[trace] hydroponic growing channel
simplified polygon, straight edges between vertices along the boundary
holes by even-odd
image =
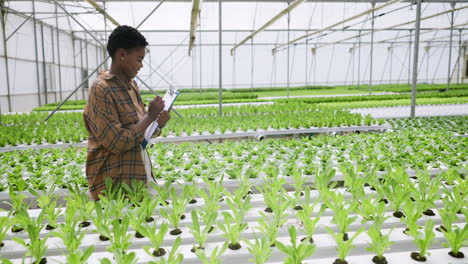
[[[0,219],[3,246],[0,253],[5,262],[21,263],[45,258],[47,262],[78,263],[248,263],[343,263],[339,259],[354,263],[383,263],[382,256],[389,262],[409,263],[426,258],[426,263],[466,263],[466,258],[460,258],[466,249],[467,233],[467,140],[458,136],[466,124],[466,117],[446,117],[389,120],[395,131],[386,133],[337,136],[328,135],[304,139],[226,142],[221,144],[187,143],[177,145],[155,144],[150,151],[157,181],[147,193],[145,185],[139,190],[116,189],[98,203],[89,202],[83,171],[85,156],[84,149],[74,148],[18,151],[1,153],[3,192],[0,197],[6,203]]]

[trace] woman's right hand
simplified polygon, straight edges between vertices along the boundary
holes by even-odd
[[[160,113],[164,108],[165,105],[164,102],[160,96],[156,96],[149,104],[148,110],[148,114],[151,119],[154,120],[158,117]]]

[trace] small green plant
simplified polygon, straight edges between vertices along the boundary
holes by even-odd
[[[452,228],[449,229],[451,230],[442,230],[442,232],[447,242],[443,244],[444,246],[452,248],[450,249],[452,250],[448,253],[453,257],[458,258],[464,258],[464,254],[460,250],[462,247],[467,245],[468,237],[468,224],[464,223],[466,224],[462,228],[456,225]]]
[[[413,229],[417,229],[420,227],[417,223],[418,220],[422,215],[423,210],[421,205],[418,203],[410,201],[412,200],[407,200],[404,204],[403,209],[404,215],[405,213],[405,217],[401,218],[401,221],[405,223],[407,227],[406,231],[404,232],[408,234],[407,232],[412,230]]]
[[[36,190],[32,189],[34,188],[29,188],[30,193],[37,197],[37,202],[39,207],[45,211],[45,218],[48,222],[47,227],[46,225],[46,230],[54,230],[57,226],[57,220],[61,213],[60,209],[56,209],[59,196],[58,194],[54,194],[55,186],[53,186],[47,191],[43,191],[41,196]]]
[[[194,252],[198,249],[202,249],[203,251],[205,243],[208,237],[209,232],[211,227],[206,225],[202,228],[200,224],[198,216],[198,211],[194,210],[191,212],[192,224],[188,226],[189,229],[194,238],[196,243],[198,243],[198,246],[194,246],[191,251]]]
[[[342,234],[344,242],[348,240],[347,230],[348,231],[350,226],[357,218],[357,216],[352,216],[351,218],[351,213],[355,210],[356,206],[355,201],[350,204],[347,203],[343,194],[327,189],[323,189],[320,196],[324,197],[324,202],[330,210],[331,209],[334,213],[334,217],[333,215],[332,221],[337,227],[339,231]]]
[[[420,203],[423,210],[423,214],[430,216],[435,216],[434,212],[430,208],[435,208],[435,202],[440,199],[440,195],[439,191],[441,183],[441,178],[440,176],[432,178],[427,171],[420,171],[418,174],[418,183],[417,187],[411,188],[412,192],[412,196],[416,201],[419,205]]]
[[[58,225],[56,230],[53,235],[61,239],[63,242],[67,250],[66,254],[67,262],[69,264],[77,264],[86,263],[88,258],[90,257],[94,250],[94,246],[89,247],[83,251],[80,247],[83,240],[87,233],[83,231],[78,226],[79,222],[77,216],[76,218],[78,208],[74,206],[70,205],[66,209],[64,215],[65,222]]]
[[[171,195],[170,193],[172,182],[170,181],[165,181],[163,186],[159,187],[157,183],[153,182],[151,182],[151,186],[159,196],[160,204],[160,205],[165,206],[166,206],[169,204],[168,200],[169,200]]]
[[[429,253],[426,251],[429,249],[432,242],[435,236],[433,228],[434,224],[432,220],[428,220],[425,224],[423,232],[421,232],[416,228],[410,228],[408,232],[408,234],[412,236],[414,239],[413,241],[418,248],[420,252],[412,252],[410,257],[417,261],[426,261],[426,257]]]
[[[241,233],[249,226],[245,223],[240,223],[235,221],[235,217],[233,216],[228,212],[223,212],[222,214],[224,219],[224,223],[218,223],[218,228],[223,232],[223,236],[230,242],[228,246],[231,250],[236,250],[241,248],[240,239],[240,237]]]
[[[170,191],[171,199],[171,205],[166,205],[164,209],[163,207],[160,211],[161,216],[168,220],[174,229],[170,231],[170,235],[178,235],[183,232],[179,229],[179,223],[184,214],[187,205],[189,201],[189,199],[184,191],[179,195],[177,195],[176,190],[172,187]]]
[[[368,251],[376,253],[372,261],[377,264],[386,263],[386,260],[384,256],[385,251],[389,249],[395,242],[390,241],[390,234],[392,233],[393,229],[392,229],[385,235],[381,233],[381,229],[384,222],[390,217],[384,215],[385,210],[385,206],[383,202],[379,202],[376,212],[373,216],[373,222],[370,228],[368,229],[367,234],[371,240],[368,247],[366,248]]]
[[[133,179],[130,185],[124,184],[122,184],[123,192],[132,204],[137,207],[140,206],[145,197],[147,197],[148,193],[148,190],[146,182],[140,181],[135,180]]]
[[[330,166],[326,166],[320,170],[317,169],[316,172],[317,173],[315,178],[314,187],[322,193],[322,189],[323,190],[333,189],[336,185],[336,182],[333,181],[334,176],[335,178],[336,171],[333,167],[329,165]]]
[[[410,194],[411,193],[406,186],[410,186],[402,184],[396,179],[389,176],[389,178],[382,184],[376,188],[378,192],[382,194],[387,198],[390,203],[390,206],[393,210],[393,216],[400,218],[405,215],[400,211],[402,205]],[[393,175],[390,172],[389,175]]]
[[[266,263],[272,252],[272,248],[271,247],[272,241],[265,237],[261,238],[262,239],[255,238],[255,242],[252,242],[246,239],[244,241],[248,246],[248,251],[252,254],[254,258],[253,259],[249,259],[250,262],[257,264],[262,264]]]
[[[315,252],[316,248],[315,245],[308,243],[299,243],[298,245],[296,230],[295,226],[290,226],[288,230],[290,237],[291,245],[287,246],[279,241],[276,241],[275,244],[278,249],[288,256],[284,259],[284,264],[301,264],[303,260],[304,260]]]
[[[226,250],[228,246],[227,242],[226,244],[225,242],[221,248],[220,249],[217,245],[215,248],[211,253],[210,257],[207,256],[205,251],[203,250],[197,249],[196,252],[197,257],[205,264],[221,264],[222,262],[222,260],[220,258],[222,255]]]
[[[179,249],[181,242],[181,238],[179,237],[177,237],[167,257],[167,259],[164,257],[162,257],[157,261],[156,262],[150,261],[149,264],[181,264],[184,258],[183,254],[179,253]]]
[[[357,230],[355,234],[351,236],[348,240],[344,240],[344,238],[341,232],[335,233],[331,228],[327,227],[325,227],[329,234],[334,238],[337,245],[338,259],[333,263],[338,264],[343,264],[347,263],[346,258],[350,252],[355,246],[352,243],[355,238],[364,231],[364,227]]]
[[[301,203],[301,207],[304,209],[297,212],[297,216],[302,223],[304,233],[306,234],[306,237],[301,240],[302,241],[306,240],[313,244],[313,235],[316,229],[318,223],[322,215],[326,208],[323,204],[320,209],[317,213],[315,217],[313,217],[314,211],[320,200],[316,199],[312,204],[311,198],[311,194],[310,187],[306,187],[304,191],[305,195],[304,199]]]
[[[45,255],[48,247],[46,243],[48,239],[48,234],[44,237],[40,238],[40,233],[44,226],[43,222],[44,220],[44,215],[45,211],[41,211],[37,218],[30,217],[26,209],[22,208],[21,210],[16,212],[17,215],[21,215],[20,219],[22,219],[23,225],[29,237],[29,244],[23,239],[19,237],[12,237],[12,241],[13,240],[27,249],[26,256],[31,256],[34,263],[44,263],[46,260]]]
[[[301,195],[303,195],[304,187],[307,180],[307,177],[303,177],[302,172],[302,171],[296,168],[294,168],[290,171],[290,175],[293,179],[294,183],[293,182],[294,190],[294,198],[296,202],[294,203],[295,209],[299,210],[303,207],[302,206],[297,204],[299,200]]]
[[[132,235],[128,231],[130,220],[129,215],[125,215],[120,219],[113,219],[112,222],[113,233],[111,234],[110,239],[111,245],[106,249],[113,254],[115,259],[117,263],[127,263],[131,264],[132,263],[136,263],[136,255],[134,252],[128,253],[127,252],[131,244]]]
[[[165,237],[169,229],[169,223],[164,222],[158,227],[155,221],[150,223],[142,223],[139,228],[139,232],[150,240],[152,247],[147,246],[143,247],[147,254],[155,257],[159,257],[165,255],[166,253],[165,249],[161,247]]]
[[[246,214],[252,206],[251,203],[251,196],[247,195],[248,193],[248,189],[244,188],[237,188],[233,195],[229,192],[226,192],[226,198],[227,196],[226,202],[231,210],[233,214],[235,223],[242,223]]]
[[[13,224],[11,220],[11,216],[12,212],[10,210],[9,213],[5,216],[1,216],[0,219],[0,248],[4,246],[4,244],[3,242],[7,235],[6,235],[9,230]]]
[[[345,185],[348,192],[352,194],[353,198],[358,201],[362,200],[366,195],[364,190],[364,186],[368,181],[368,177],[365,177],[357,174],[357,172],[353,164],[352,164],[348,162],[339,167],[340,170],[344,176],[344,185]]]

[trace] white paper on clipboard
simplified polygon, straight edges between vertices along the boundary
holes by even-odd
[[[163,100],[165,104],[164,110],[168,111],[173,105],[179,94],[179,93],[175,88],[171,87],[170,87],[166,93],[163,98]],[[151,123],[151,124],[146,130],[144,134],[146,144],[143,145],[145,149],[146,145],[150,140],[156,130],[158,126],[158,124],[156,120]]]

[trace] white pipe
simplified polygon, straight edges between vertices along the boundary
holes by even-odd
[[[306,0],[296,0],[296,1],[283,10],[271,19],[261,27],[257,30],[248,36],[244,39],[238,44],[234,46],[231,50],[231,55],[233,55],[235,50],[239,47],[246,43],[248,40],[253,38],[254,36],[263,31],[268,27],[274,23],[286,14],[287,14],[292,10],[305,1]]]
[[[400,0],[393,0],[386,3],[375,8],[370,9],[351,17],[331,25],[324,28],[318,31],[313,32],[300,37],[286,43],[282,44],[279,45],[273,48],[272,52],[274,53],[280,48],[284,46],[289,45],[293,43],[303,39],[320,33],[330,29],[341,24],[351,21],[360,17],[368,14],[372,12],[383,8],[398,2],[400,2]]]

